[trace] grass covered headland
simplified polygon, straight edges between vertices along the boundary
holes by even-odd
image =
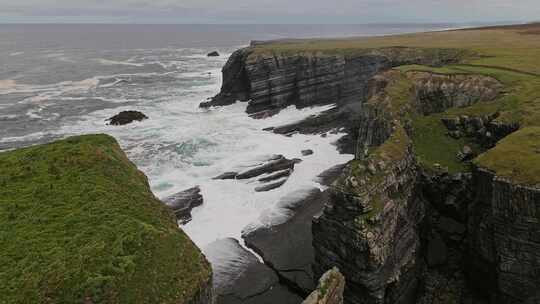
[[[425,72],[452,77],[463,75],[477,75],[495,78],[504,86],[504,91],[494,100],[482,101],[468,107],[453,107],[443,112],[426,115],[410,115],[414,150],[421,164],[425,167],[431,169],[442,166],[452,172],[468,170],[468,165],[458,160],[455,155],[467,144],[480,156],[475,159],[474,164],[486,168],[500,176],[521,184],[532,186],[540,185],[540,113],[540,23],[530,24],[494,27],[365,38],[333,39],[314,39],[283,41],[255,46],[250,57],[296,53],[307,54],[352,56],[380,52],[381,48],[398,47],[408,47],[412,49],[407,56],[423,56],[453,49],[462,51],[454,53],[461,55],[458,63],[437,67],[418,65],[407,65],[394,68],[405,76],[412,72]],[[519,131],[511,134],[488,151],[477,149],[478,141],[470,136],[464,136],[456,139],[448,136],[449,131],[442,122],[442,119],[455,119],[466,116],[470,118],[491,116],[496,118],[492,121],[492,125],[519,125]],[[395,88],[388,87],[394,104],[415,103],[410,96],[415,84],[400,81]],[[474,91],[475,87],[471,84],[470,88]]]
[[[0,153],[0,283],[0,303],[189,303],[201,293],[211,280],[211,268],[202,253],[177,226],[172,213],[151,193],[146,177],[129,160],[112,137],[104,135],[87,135],[67,139],[49,144]]]

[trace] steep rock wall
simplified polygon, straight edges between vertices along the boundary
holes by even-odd
[[[469,233],[469,253],[470,257],[468,266],[470,281],[477,289],[482,291],[489,296],[491,303],[536,303],[540,300],[538,290],[540,282],[540,189],[512,184],[512,182],[498,177],[493,173],[477,166],[473,173],[473,186],[476,190],[476,197],[469,209],[468,229]]]
[[[243,101],[250,101],[246,112],[254,113],[266,110],[278,110],[290,105],[295,105],[299,107],[330,103],[345,104],[352,101],[356,102],[365,100],[368,80],[379,72],[394,66],[405,64],[415,64],[438,65],[459,61],[463,55],[463,51],[451,49],[422,49],[398,47],[367,50],[349,55],[314,52],[310,53],[280,54],[269,52],[256,52],[255,48],[251,47],[235,51],[223,69],[223,85],[220,93],[210,101],[201,104],[202,107],[214,106],[231,104],[238,100]]]

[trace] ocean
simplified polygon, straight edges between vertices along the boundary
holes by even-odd
[[[244,113],[246,103],[237,103],[231,106],[206,110],[198,108],[199,103],[219,92],[221,81],[220,69],[234,50],[249,44],[250,40],[379,35],[445,29],[456,25],[443,24],[413,25],[0,25],[0,151],[47,142],[72,135],[96,133],[106,133],[115,137],[133,162],[148,176],[152,190],[160,199],[199,184],[202,190],[204,205],[193,210],[193,221],[182,227],[203,250],[215,240],[231,237],[241,240],[241,232],[276,220],[276,203],[284,196],[294,192],[298,195],[312,187],[324,188],[317,182],[316,175],[331,167],[349,161],[353,155],[339,154],[333,144],[344,134],[283,136],[261,130],[267,127],[284,125],[331,108],[327,106],[300,109],[287,108],[278,115],[264,120],[253,120]],[[315,153],[296,166],[293,175],[283,187],[270,192],[256,193],[250,181],[216,181],[211,178],[224,172],[252,165],[273,154],[281,154],[289,158],[301,157],[301,150],[312,149]],[[105,120],[123,110],[137,110],[147,114],[148,120],[124,126],[108,126]],[[206,57],[207,53],[216,50],[220,57]]]

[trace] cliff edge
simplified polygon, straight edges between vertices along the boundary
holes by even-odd
[[[152,194],[145,176],[130,162],[112,137],[103,134],[74,137],[48,144],[0,153],[0,221],[3,228],[0,234],[0,303],[211,303],[211,268],[205,258],[184,232],[179,229],[171,211]]]

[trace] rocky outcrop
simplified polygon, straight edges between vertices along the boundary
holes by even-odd
[[[469,255],[467,267],[470,283],[478,290],[482,291],[490,299],[491,303],[506,303],[510,304],[525,303],[538,303],[538,294],[540,266],[540,188],[523,186],[514,184],[509,180],[498,177],[494,173],[477,166],[473,173],[473,185],[476,192],[475,198],[469,209],[468,231],[469,235]]]
[[[208,52],[207,57],[218,57],[220,56],[219,52],[215,51],[213,51],[209,53]]]
[[[335,103],[339,105],[365,100],[368,80],[379,72],[398,65],[415,63],[430,65],[439,65],[447,63],[457,62],[464,56],[463,51],[451,49],[421,49],[400,47],[376,49],[372,50],[367,49],[351,55],[337,54],[328,54],[316,52],[310,53],[279,54],[259,51],[252,47],[235,51],[223,69],[224,82],[220,93],[209,102],[201,103],[202,107],[216,106],[230,104],[236,101],[249,101],[247,112],[252,113],[274,109],[279,109],[292,105],[299,107]]]
[[[342,275],[337,268],[333,268],[324,274],[319,281],[317,289],[310,294],[302,304],[343,304],[343,295],[345,284],[345,279]]]
[[[191,221],[191,210],[196,207],[203,205],[203,196],[200,194],[201,190],[199,186],[195,187],[191,188],[175,194],[164,199],[163,198],[163,202],[172,209],[176,216],[178,221],[182,225],[186,224]]]
[[[315,273],[320,276],[326,269],[336,266],[340,268],[347,279],[347,286],[345,292],[346,303],[414,303],[416,289],[423,262],[419,259],[420,243],[418,226],[423,216],[423,206],[414,199],[414,194],[416,179],[416,164],[407,139],[396,135],[404,131],[398,128],[381,148],[382,157],[376,153],[365,159],[349,164],[343,176],[334,185],[331,190],[331,198],[322,215],[314,220],[313,229],[316,256]],[[397,148],[403,150],[395,155],[384,155]]]
[[[141,121],[149,118],[144,114],[140,112],[136,111],[123,111],[118,114],[106,120],[109,121],[110,126],[111,125],[116,125],[116,126],[129,124],[135,121]]]
[[[231,180],[229,179],[246,180],[259,177],[257,181],[260,185],[254,188],[256,192],[264,192],[273,190],[280,187],[287,182],[288,179],[294,170],[295,164],[300,163],[301,159],[288,159],[281,155],[272,155],[269,159],[250,167],[241,172],[233,172],[235,171],[226,172],[214,178],[218,180]]]
[[[462,115],[458,117],[451,117],[443,118],[442,121],[448,130],[448,135],[456,139],[464,137],[472,138],[486,149],[494,147],[497,142],[519,129],[519,123],[505,123],[497,120],[500,114],[498,112],[491,115],[473,116]]]
[[[418,111],[425,115],[443,112],[449,108],[470,106],[475,103],[493,100],[499,96],[503,90],[503,86],[499,81],[492,77],[477,75],[444,75],[426,72],[408,72],[407,76],[414,84],[414,100]]]

